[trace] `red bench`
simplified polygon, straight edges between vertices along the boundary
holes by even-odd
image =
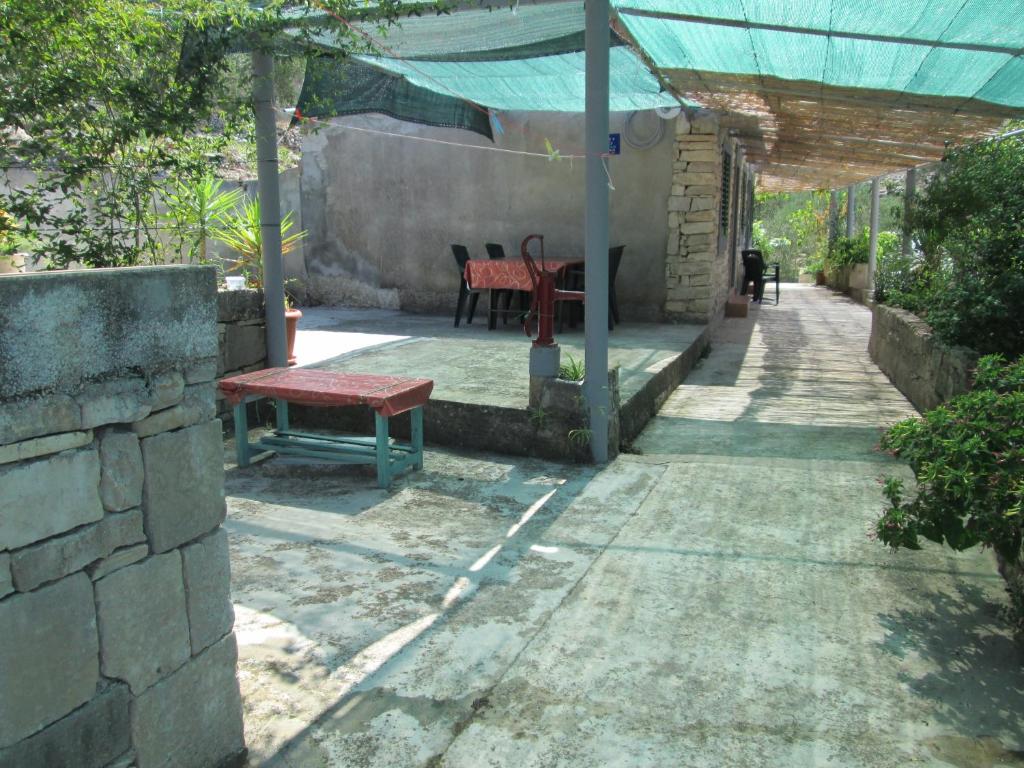
[[[422,408],[429,398],[433,385],[432,380],[358,374],[299,368],[272,368],[223,379],[218,386],[234,409],[238,466],[247,467],[256,449],[272,450],[276,453],[350,464],[376,464],[379,487],[388,488],[393,474],[406,468],[421,469],[423,465],[423,431]],[[375,437],[333,436],[292,431],[288,422],[288,403],[315,406],[368,406],[375,411]],[[277,400],[276,431],[254,443],[249,443],[246,403],[265,397]],[[409,411],[411,422],[411,440],[408,445],[392,441],[389,436],[389,417]]]

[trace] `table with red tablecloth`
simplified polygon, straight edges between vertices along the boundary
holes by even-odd
[[[527,267],[522,259],[472,259],[466,262],[464,276],[471,290],[502,289],[524,291],[532,291],[533,287]],[[547,259],[543,263],[536,261],[538,268],[551,272],[562,273],[567,269],[584,263],[583,259],[557,260]]]

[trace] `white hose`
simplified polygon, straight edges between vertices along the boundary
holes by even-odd
[[[666,121],[659,118],[656,120],[657,124],[656,129],[652,135],[646,138],[637,138],[633,129],[633,120],[640,112],[634,111],[630,113],[626,119],[623,131],[623,136],[627,144],[631,147],[638,150],[647,150],[659,143],[664,135]]]

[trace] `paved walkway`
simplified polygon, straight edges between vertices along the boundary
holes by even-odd
[[[628,454],[602,471],[431,451],[425,469],[389,495],[370,489],[368,479],[279,461],[229,474],[229,514],[247,731],[253,763],[292,766],[695,766],[950,766],[969,768],[1024,765],[1022,657],[999,613],[1005,604],[1000,580],[987,553],[955,554],[937,547],[894,556],[867,535],[882,505],[878,477],[902,468],[874,450],[879,428],[913,412],[866,357],[867,311],[822,289],[784,287],[782,305],[760,307],[749,320],[727,320],[708,358],[674,394]]]

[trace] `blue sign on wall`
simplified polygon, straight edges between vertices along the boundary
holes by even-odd
[[[614,155],[619,155],[621,152],[621,133],[609,133],[609,154]]]

